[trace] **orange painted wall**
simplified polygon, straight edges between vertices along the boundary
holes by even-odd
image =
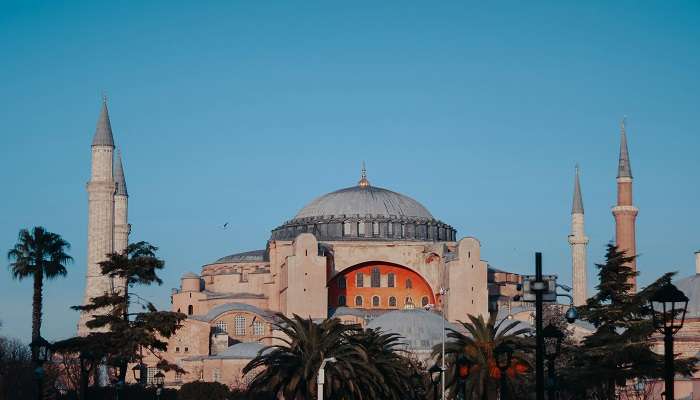
[[[334,308],[339,306],[339,296],[343,295],[346,299],[346,306],[352,308],[403,309],[406,297],[410,297],[416,307],[421,307],[421,299],[426,296],[429,303],[435,304],[435,297],[427,282],[418,274],[408,268],[398,265],[379,262],[371,262],[361,264],[345,270],[330,281],[328,285],[329,300],[328,298],[328,306]],[[381,275],[381,287],[371,287],[371,272],[373,267],[378,267]],[[395,274],[395,284],[393,288],[387,286],[387,276],[390,272]],[[356,275],[360,271],[364,276],[363,287],[357,287]],[[355,296],[363,296],[363,306],[355,306]],[[380,302],[378,307],[372,306],[372,296],[379,296]],[[389,299],[393,295],[397,300],[396,307],[389,307]],[[338,283],[342,276],[346,279],[346,288],[341,288]],[[411,279],[411,288],[406,287],[406,279]]]

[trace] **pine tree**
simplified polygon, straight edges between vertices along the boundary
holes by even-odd
[[[170,337],[181,327],[181,323],[186,317],[183,313],[164,311],[158,311],[154,305],[131,290],[137,285],[162,284],[162,280],[157,276],[157,271],[164,267],[164,262],[156,257],[157,248],[146,242],[137,242],[129,245],[123,252],[108,254],[105,261],[100,263],[102,273],[116,282],[122,283],[111,292],[91,299],[89,304],[71,307],[76,310],[91,312],[96,312],[94,318],[86,323],[87,327],[96,330],[84,338],[72,338],[57,344],[67,352],[72,350],[78,352],[87,347],[91,349],[90,353],[106,357],[107,363],[117,369],[117,380],[124,383],[129,363],[140,361],[143,351],[149,351],[160,359],[159,352],[167,351],[167,342],[163,340]],[[184,372],[180,368],[161,359],[158,367],[165,370],[176,370]],[[144,312],[132,312],[133,304],[140,304]]]
[[[608,244],[605,264],[597,264],[599,283],[596,288],[598,292],[594,297],[589,298],[586,305],[579,308],[582,319],[592,324],[595,330],[591,335],[585,337],[573,353],[571,363],[561,373],[562,383],[559,387],[568,389],[572,398],[599,399],[615,399],[615,388],[627,385],[633,378],[652,379],[661,377],[663,372],[663,357],[651,350],[651,337],[654,331],[651,319],[651,310],[648,299],[662,286],[671,281],[673,273],[667,273],[639,293],[633,293],[630,279],[638,274],[629,267],[629,263],[635,259],[634,255],[628,256],[612,244]],[[696,359],[676,360],[676,372],[683,374],[690,374]]]

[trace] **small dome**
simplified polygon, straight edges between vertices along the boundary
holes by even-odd
[[[700,274],[694,274],[694,275],[678,280],[674,285],[685,294],[689,298],[686,314],[686,318],[700,318]]]
[[[184,274],[183,274],[181,278],[182,279],[199,279],[199,276],[192,272],[188,272]]]
[[[233,254],[218,259],[215,263],[238,262],[254,262],[267,261],[267,253],[264,249],[262,250],[256,250]]]
[[[425,207],[415,200],[409,197],[383,188],[357,185],[329,193],[319,197],[309,203],[298,212],[294,219],[313,217],[349,215],[358,215],[362,217],[367,215],[388,217],[392,216],[399,217],[407,217],[427,219],[434,219],[432,215]]]
[[[399,310],[386,313],[374,319],[367,324],[367,328],[373,329],[377,328],[381,331],[387,333],[396,333],[403,337],[402,342],[406,344],[411,350],[431,350],[434,345],[441,343],[442,339],[442,327],[443,319],[440,314],[418,309],[412,310]],[[457,328],[449,322],[445,321],[445,327],[455,329]]]
[[[241,359],[252,359],[256,357],[260,351],[264,349],[266,346],[258,342],[242,342],[233,345],[229,347],[224,351],[211,358]]]

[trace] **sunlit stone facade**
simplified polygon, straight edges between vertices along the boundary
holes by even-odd
[[[193,380],[219,381],[234,386],[245,385],[251,377],[241,375],[241,368],[266,344],[271,344],[278,333],[273,327],[276,313],[321,319],[333,316],[348,322],[358,322],[364,325],[383,315],[431,307],[450,321],[465,319],[467,314],[484,315],[488,314],[487,263],[481,259],[480,242],[471,236],[456,241],[456,231],[450,226],[434,218],[428,210],[415,200],[395,192],[370,185],[364,173],[357,185],[321,196],[307,205],[293,218],[273,230],[263,249],[230,255],[203,266],[198,274],[188,273],[182,276],[180,286],[172,291],[172,310],[188,314],[183,328],[169,340],[168,352],[161,356],[187,369],[187,374],[166,373],[167,386],[177,386]],[[430,343],[434,338],[417,336],[406,347]],[[149,357],[145,362],[155,369],[156,357]],[[441,288],[450,288],[442,299],[439,293]]]

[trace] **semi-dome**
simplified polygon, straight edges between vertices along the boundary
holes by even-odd
[[[452,241],[456,240],[456,231],[450,226],[436,219],[422,204],[408,196],[386,189],[370,185],[363,167],[362,177],[357,185],[325,194],[315,199],[302,208],[293,219],[274,229],[272,233],[272,240],[294,240],[299,234],[307,232],[313,234],[320,240],[407,240]]]

